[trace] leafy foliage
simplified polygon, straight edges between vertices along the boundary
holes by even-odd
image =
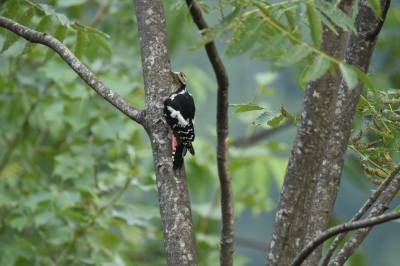
[[[399,111],[400,95],[398,90],[391,89],[386,91],[378,91],[374,93],[368,93],[367,96],[362,98],[358,106],[359,117],[359,131],[353,136],[350,147],[359,155],[364,171],[371,181],[379,183],[379,179],[373,177],[377,177],[382,179],[386,178],[396,165],[395,161],[398,157],[399,149],[399,126],[400,116]]]
[[[28,43],[12,33],[0,29],[0,115],[2,121],[0,131],[0,265],[53,265],[164,265],[161,229],[150,146],[142,129],[124,117],[87,88],[54,52],[42,46]],[[256,0],[236,1],[200,2],[203,11],[219,21],[196,42],[184,2],[165,1],[170,51],[174,60],[176,54],[191,47],[198,48],[211,39],[223,40],[226,57],[249,57],[258,61],[271,63],[272,68],[268,74],[290,68],[299,74],[299,86],[317,79],[333,68],[339,68],[350,89],[362,81],[370,88],[359,104],[354,134],[350,146],[359,157],[363,168],[372,181],[380,182],[393,167],[393,162],[398,159],[398,146],[399,94],[397,90],[378,90],[371,84],[369,76],[337,59],[330,57],[321,51],[323,29],[354,31],[352,16],[345,14],[335,5],[323,0],[305,1],[276,1],[271,3]],[[7,0],[0,3],[0,13],[34,29],[52,34],[66,45],[108,85],[138,107],[144,107],[144,97],[140,65],[138,39],[131,0],[110,1],[60,0],[37,1],[25,0]],[[271,210],[276,204],[271,194],[282,185],[289,145],[276,140],[267,140],[256,146],[244,149],[234,148],[230,150],[230,170],[233,176],[236,214],[239,218],[246,208],[257,214]],[[219,228],[218,183],[213,135],[196,138],[196,157],[187,160],[194,221],[201,265],[214,265],[218,263]],[[266,100],[280,90],[269,75],[255,76],[258,85],[257,96],[252,100],[237,100],[233,115],[246,122],[247,134],[262,128],[274,128],[289,120],[296,123],[299,117],[288,110],[293,100],[284,99],[281,110]],[[186,57],[181,64],[189,79],[189,85],[201,109],[214,97],[215,82],[194,60],[189,64]],[[381,88],[399,87],[397,56],[400,50],[396,46],[397,34],[385,34],[378,45],[390,51],[384,57],[383,72],[372,77]],[[398,28],[398,7],[387,22],[395,33]],[[380,13],[379,1],[369,1],[375,12]],[[239,256],[238,265],[252,265],[247,259]]]
[[[151,156],[142,130],[105,103],[85,86],[59,57],[52,57],[55,53],[42,46],[28,43],[12,34],[2,31],[0,38],[2,42],[1,87],[0,93],[2,125],[0,164],[0,215],[2,223],[0,235],[1,243],[9,243],[0,250],[0,265],[27,265],[33,262],[43,265],[58,263],[64,265],[99,265],[107,262],[113,264],[129,261],[129,257],[133,255],[138,257],[150,254],[143,246],[132,245],[143,238],[155,256],[148,263],[153,266],[163,260],[161,242],[160,227],[155,196],[154,180],[151,174]],[[143,98],[139,75],[123,75],[131,66],[118,64],[120,55],[113,59],[113,70],[105,63],[111,59],[111,45],[109,36],[90,26],[79,24],[70,19],[85,8],[86,1],[76,1],[70,5],[48,5],[25,1],[10,1],[5,2],[2,10],[5,15],[37,30],[53,34],[86,62],[109,84],[119,79],[118,91],[127,98],[142,102]],[[134,204],[126,204],[134,198]],[[131,7],[127,0],[124,5]]]

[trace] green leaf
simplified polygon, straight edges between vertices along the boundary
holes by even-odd
[[[357,73],[358,77],[364,84],[368,89],[372,89],[370,90],[376,91],[376,87],[368,75],[358,68],[356,67],[352,67],[353,70]]]
[[[61,1],[57,4],[61,7],[65,7],[63,8],[70,7],[84,4],[87,0],[70,0],[66,1]]]
[[[27,218],[29,217],[23,216],[13,218],[10,222],[10,226],[13,228],[17,229],[18,231],[22,231],[26,226],[30,224],[30,219]]]
[[[341,28],[345,30],[356,31],[353,19],[336,6],[328,1],[322,0],[317,0],[316,2],[315,0],[315,5],[318,9],[321,12],[325,15],[336,25]]]
[[[112,140],[116,138],[117,131],[112,127],[108,123],[102,119],[96,123],[91,127],[91,131],[94,135],[96,137],[102,140]]]
[[[287,50],[287,53],[286,53],[276,61],[276,65],[281,66],[285,66],[292,65],[296,63],[306,57],[311,53],[311,49],[309,47],[302,45],[295,45]]]
[[[55,34],[54,32],[54,37],[60,41],[61,42],[63,42],[67,35],[68,31],[68,27],[63,25],[59,25],[57,28]],[[49,49],[46,54],[45,58],[45,62],[46,61],[52,57],[55,54],[53,50],[51,49]]]
[[[254,3],[253,4],[260,10],[263,15],[265,19],[264,22],[264,24],[268,29],[269,25],[270,27],[269,22],[273,23],[277,26],[285,31],[289,32],[291,31],[287,26],[283,24],[277,19],[273,16],[271,11],[272,11],[271,5],[264,3],[254,1]]]
[[[6,39],[0,52],[1,53],[2,53],[8,49],[10,47],[19,39],[18,35],[15,34],[11,32],[7,32],[6,37]]]
[[[149,222],[137,217],[131,212],[119,210],[112,210],[111,213],[112,217],[114,218],[123,220],[127,225],[132,226],[144,226]]]
[[[267,122],[267,123],[270,127],[274,128],[280,125],[285,118],[282,114],[281,114],[274,116],[274,117]]]
[[[44,191],[40,191],[40,192],[26,196],[23,201],[22,205],[27,208],[33,211],[37,209],[38,209],[39,205],[43,204],[52,200],[52,196],[51,192]]]
[[[354,88],[357,85],[358,81],[358,77],[357,73],[354,69],[354,67],[343,63],[342,62],[339,66],[344,79],[346,82],[350,90]]]
[[[219,238],[215,235],[209,234],[205,234],[201,232],[200,231],[197,235],[196,233],[196,239],[199,243],[204,244],[205,244],[210,247],[215,248],[217,248],[219,244]],[[237,260],[235,260],[236,262],[237,264]],[[245,265],[247,264],[243,264],[241,265]],[[240,265],[239,263],[238,265]]]
[[[248,103],[250,104],[232,104],[229,106],[235,107],[235,113],[248,112],[250,111],[263,110],[264,108],[258,105],[253,103]]]
[[[63,191],[56,195],[56,196],[54,200],[53,201],[57,207],[58,209],[63,210],[70,208],[76,205],[81,199],[80,193],[76,192]]]
[[[90,42],[92,42],[95,46],[96,48],[100,48],[104,50],[106,52],[106,56],[110,57],[112,54],[112,48],[109,42],[109,38],[107,35],[103,34],[101,34],[96,31],[97,32],[91,32],[90,37]]]
[[[381,17],[382,13],[381,4],[380,5],[380,0],[368,0],[369,5],[374,12],[376,17]]]
[[[293,29],[297,26],[296,11],[292,9],[286,9],[284,13],[288,23],[289,24],[291,29]]]
[[[228,26],[231,22],[239,16],[239,14],[242,10],[242,8],[240,6],[236,8],[230,13],[224,17],[220,24],[220,26],[225,27],[223,26]]]
[[[22,10],[23,5],[22,5],[20,0],[13,0],[5,1],[3,0],[0,6],[1,10],[5,10],[4,15],[5,16],[9,18],[14,19],[19,17]]]
[[[36,216],[34,220],[36,225],[38,226],[47,225],[53,223],[56,219],[56,215],[55,217],[54,213],[48,211],[44,211],[46,212],[40,213]]]
[[[251,49],[260,37],[263,30],[263,23],[258,20],[248,19],[244,26],[237,27],[234,32],[232,37],[232,41],[227,50],[226,51],[227,56],[233,56],[241,54]]]
[[[328,59],[322,56],[317,56],[317,57],[311,65],[305,69],[300,78],[300,83],[302,87],[306,87],[304,86],[309,82],[316,80],[326,73],[330,67],[331,63]]]
[[[81,169],[80,168],[78,169],[79,163],[71,156],[67,154],[63,154],[55,157],[55,161],[54,174],[59,176],[64,180],[77,178],[79,177],[77,173],[76,172]]]
[[[0,53],[1,53],[5,51],[13,45],[19,38],[19,36],[11,32],[7,32],[6,37],[6,39],[4,43]],[[29,8],[28,10],[24,12],[22,16],[19,20],[20,23],[24,25],[25,25],[28,20],[31,19],[34,14],[34,8]]]
[[[282,116],[283,116],[291,121],[296,124],[299,120],[299,117],[296,115],[286,110],[287,109],[283,106],[282,105],[280,109]]]
[[[42,32],[51,32],[53,27],[52,18],[52,16],[48,15],[46,16],[44,16],[40,21],[36,29],[37,31]],[[32,50],[35,46],[35,45],[36,44],[28,42],[30,43],[27,43],[22,53],[23,54],[31,52]]]
[[[270,111],[264,111],[259,115],[257,116],[254,122],[255,125],[264,125],[274,117],[278,114],[275,113]]]
[[[53,28],[53,17],[50,15],[46,15],[48,16],[44,16],[40,21],[36,29],[37,31],[42,32],[51,32]]]
[[[324,25],[326,25],[331,31],[337,35],[339,35],[339,33],[337,31],[337,27],[334,25],[333,24],[326,16],[322,15],[321,18],[322,21]]]
[[[321,16],[320,14],[313,4],[308,3],[306,6],[307,6],[307,15],[309,23],[311,34],[311,35],[314,45],[319,48],[322,42],[322,25],[320,17]]]
[[[81,59],[84,53],[88,43],[88,36],[86,31],[83,27],[79,27],[78,29],[77,36],[74,53],[76,54],[74,55],[80,59]]]

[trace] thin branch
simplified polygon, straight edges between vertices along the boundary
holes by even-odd
[[[393,200],[396,196],[400,189],[400,177],[398,174],[388,185],[381,194],[372,208],[368,218],[375,217],[379,216],[387,210],[388,206]],[[355,232],[353,236],[348,240],[333,259],[331,264],[337,266],[344,265],[348,258],[352,255],[354,251],[362,242],[367,236],[372,229],[372,227],[368,227],[359,230]]]
[[[219,55],[215,43],[211,41],[205,44],[205,49],[216,76],[218,85],[217,98],[217,159],[218,169],[221,191],[221,203],[222,221],[221,240],[220,265],[233,265],[234,241],[234,220],[235,222],[233,203],[233,197],[231,176],[228,170],[228,142],[227,144],[229,130],[228,123],[228,111],[229,101],[228,96],[229,86],[229,82],[225,67]],[[186,2],[192,17],[199,30],[203,30],[209,28],[202,14],[201,9],[194,0],[186,0]]]
[[[239,147],[245,147],[253,145],[258,142],[267,138],[271,137],[272,135],[289,128],[293,126],[293,122],[288,120],[288,121],[274,128],[266,129],[260,131],[250,135],[246,135],[238,138],[238,139],[233,140],[232,145],[232,146]]]
[[[364,216],[370,207],[375,203],[378,198],[382,193],[399,173],[400,171],[400,165],[394,169],[391,173],[378,188],[378,189],[374,191],[363,205],[351,219],[349,222],[353,222],[358,220],[363,216]],[[341,241],[345,238],[346,234],[339,234],[334,240],[330,246],[328,251],[324,258],[323,257],[322,264],[320,265],[324,266],[328,265],[330,259],[336,249]]]
[[[327,240],[333,236],[342,233],[362,228],[375,226],[386,222],[400,218],[400,212],[392,212],[386,214],[357,221],[353,222],[349,222],[333,227],[329,229],[324,232],[307,244],[305,248],[300,252],[292,262],[291,266],[300,266],[307,257],[319,246]]]
[[[36,31],[22,25],[12,20],[2,16],[0,16],[0,26],[11,31],[29,41],[33,43],[37,43],[42,44],[50,48],[60,55],[63,60],[94,90],[101,96],[127,116],[138,123],[144,126],[144,120],[145,112],[136,108],[127,102],[118,94],[109,88],[98,79],[93,72],[92,72],[83,64],[79,60],[64,44],[52,36],[46,33]]]

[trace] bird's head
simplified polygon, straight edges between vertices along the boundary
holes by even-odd
[[[182,72],[172,72],[174,77],[176,81],[185,86],[186,86],[186,77],[184,73]]]

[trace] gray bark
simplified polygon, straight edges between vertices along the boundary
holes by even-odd
[[[351,129],[352,120],[362,88],[361,82],[354,89],[349,90],[337,70],[337,75],[333,76],[328,73],[319,80],[311,84],[307,88],[302,119],[289,162],[283,190],[275,222],[274,232],[267,260],[267,265],[289,265],[290,259],[299,252],[299,248],[314,238],[325,229],[329,221],[339,185],[344,155]],[[367,1],[360,1],[360,8],[356,22],[357,33],[352,35],[345,53],[345,59],[346,63],[355,65],[364,71],[368,69],[376,38],[379,33],[383,20],[378,20],[367,6]],[[343,48],[346,43],[346,33],[342,32],[337,36],[325,31],[323,50],[340,59]],[[317,265],[321,255],[321,248],[318,248],[302,265]],[[346,12],[351,11],[352,1],[341,1],[341,8]],[[323,99],[312,99],[313,96],[322,96]],[[385,8],[385,0],[381,4]]]
[[[325,229],[328,225],[338,190],[344,161],[345,154],[352,127],[352,122],[355,111],[363,86],[360,81],[355,88],[350,89],[342,78],[339,88],[334,117],[328,140],[328,145],[317,181],[316,187],[311,204],[311,211],[310,216],[312,220],[308,223],[307,242],[312,239]],[[357,32],[351,34],[345,53],[345,62],[355,66],[365,72],[367,72],[374,49],[376,38],[379,32],[375,32],[375,37],[370,35],[372,31],[377,28],[380,22],[373,14],[366,1],[360,1],[358,14],[355,24]],[[317,265],[321,255],[322,247],[314,252],[309,258],[304,265]],[[383,8],[386,5],[382,3]]]
[[[310,209],[310,204],[314,195],[315,185],[326,149],[326,141],[329,135],[337,94],[337,88],[340,81],[340,76],[337,70],[335,76],[328,72],[318,80],[308,84],[305,94],[304,101],[304,108],[301,117],[300,123],[290,156],[286,174],[275,219],[273,232],[266,260],[268,265],[289,265],[291,261],[300,250],[306,240],[307,226],[312,221],[309,215]],[[325,26],[324,28],[322,50],[326,53],[336,58],[341,59],[345,45],[347,33],[339,30],[339,37]]]
[[[145,86],[146,108],[146,116],[145,127],[151,140],[157,181],[161,218],[164,235],[164,242],[167,261],[169,266],[184,265],[197,265],[194,236],[189,198],[185,172],[184,168],[174,171],[172,165],[171,137],[168,133],[168,127],[163,117],[163,102],[167,96],[177,89],[178,84],[174,84],[171,73],[167,45],[166,24],[163,7],[161,0],[135,0],[136,11],[140,41],[143,73]]]
[[[185,170],[174,171],[172,167],[171,138],[168,134],[168,127],[162,116],[163,101],[171,92],[177,89],[178,84],[174,84],[170,68],[167,46],[167,38],[165,30],[165,18],[162,4],[160,0],[137,0],[136,5],[142,55],[142,64],[145,83],[146,105],[146,110],[137,109],[126,101],[119,95],[100,81],[66,46],[51,35],[33,30],[7,18],[0,16],[0,26],[9,30],[31,42],[45,45],[57,52],[66,63],[95,91],[119,110],[133,120],[144,126],[150,138],[152,146],[156,173],[159,196],[161,219],[163,227],[166,256],[168,265],[197,265],[195,243]]]

